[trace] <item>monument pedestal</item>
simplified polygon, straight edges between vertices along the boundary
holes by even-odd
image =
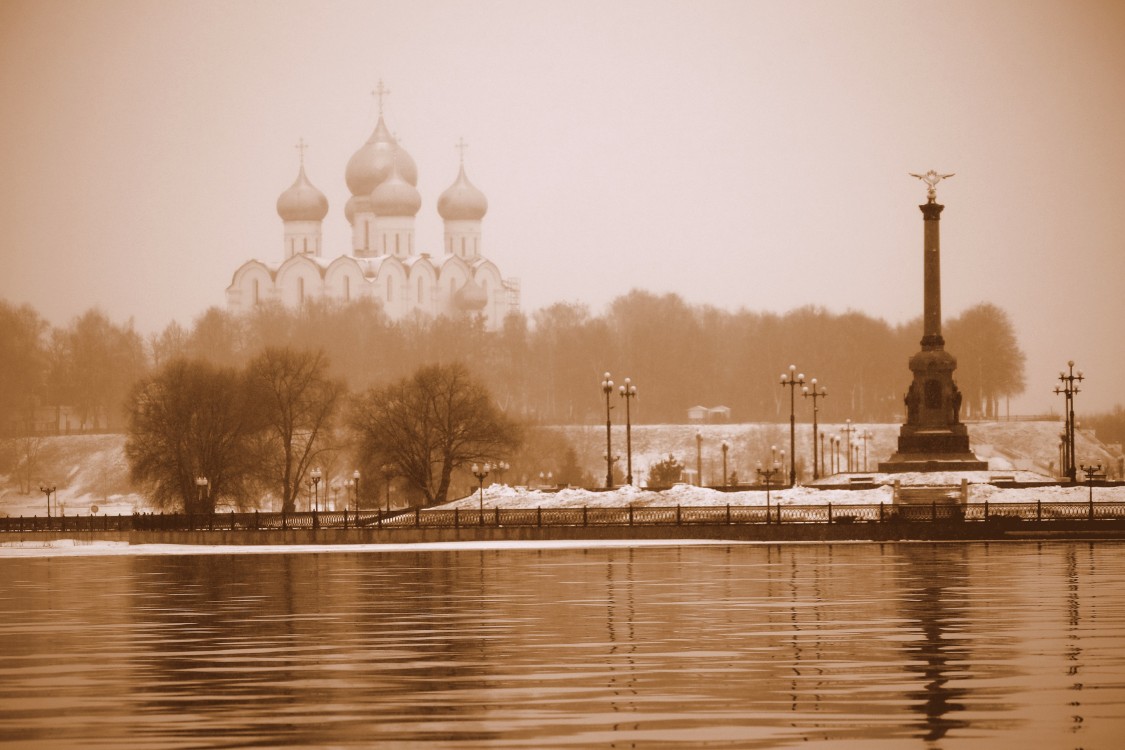
[[[923,349],[909,360],[909,365],[914,377],[906,396],[907,420],[900,430],[897,452],[887,461],[879,463],[879,471],[884,473],[988,470],[988,462],[980,460],[971,452],[967,427],[959,422],[961,395],[953,379],[953,372],[956,368],[956,358],[944,350],[942,337],[938,334],[923,339]]]

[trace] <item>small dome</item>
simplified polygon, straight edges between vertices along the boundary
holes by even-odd
[[[358,213],[371,211],[369,196],[351,196],[345,204],[344,212],[346,218],[349,223],[354,225],[355,215]]]
[[[277,212],[284,221],[322,221],[328,213],[328,200],[307,178],[302,164],[296,181],[280,195],[277,201]]]
[[[370,196],[371,208],[377,216],[394,217],[416,216],[421,206],[421,198],[418,190],[400,175],[396,162],[392,162],[392,170],[390,176],[375,187]]]
[[[484,309],[488,301],[487,294],[483,288],[474,280],[470,279],[455,294],[455,302],[459,309],[467,311],[474,311],[478,312]]]
[[[452,186],[444,191],[439,198],[437,206],[440,216],[446,221],[457,220],[481,220],[486,213],[488,205],[485,195],[468,180],[462,163],[457,179]]]
[[[381,115],[377,126],[366,143],[352,155],[346,168],[346,182],[352,194],[358,196],[364,196],[370,193],[391,174],[393,164],[397,159],[400,176],[411,185],[417,185],[417,168],[411,156],[399,146],[387,128]]]

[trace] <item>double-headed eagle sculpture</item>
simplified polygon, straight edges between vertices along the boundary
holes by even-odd
[[[907,173],[921,180],[928,185],[927,196],[929,202],[936,202],[936,185],[942,180],[954,176],[954,173],[946,174],[940,174],[933,170],[930,170],[924,174]]]

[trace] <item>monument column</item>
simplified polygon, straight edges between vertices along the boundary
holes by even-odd
[[[925,204],[919,205],[924,217],[924,333],[921,345],[925,350],[944,346],[944,340],[941,334],[941,290],[940,267],[940,215],[944,206],[937,203],[934,196]]]
[[[970,450],[967,428],[959,421],[961,395],[953,379],[956,358],[944,349],[944,340],[941,332],[940,215],[944,206],[936,202],[936,184],[953,174],[941,175],[932,170],[923,175],[913,175],[928,184],[927,203],[920,205],[924,220],[923,334],[920,351],[910,358],[908,365],[914,376],[904,399],[907,415],[898,440],[898,450],[888,461],[879,463],[880,472],[933,471],[971,471],[987,469],[987,462],[980,461]]]

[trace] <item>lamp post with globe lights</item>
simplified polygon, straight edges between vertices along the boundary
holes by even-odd
[[[40,485],[40,491],[46,495],[47,509],[47,517],[51,518],[51,497],[56,491],[56,484],[51,484],[49,485]],[[57,500],[56,502],[56,511],[57,509]]]
[[[722,459],[723,475],[722,484],[724,487],[729,486],[729,477],[727,469],[727,460],[729,448],[728,442],[724,441],[721,443]]]
[[[1060,372],[1058,379],[1063,385],[1054,389],[1056,395],[1061,394],[1065,395],[1065,432],[1062,473],[1072,482],[1076,482],[1077,477],[1075,450],[1074,396],[1081,391],[1077,384],[1085,379],[1081,370],[1075,373],[1074,368],[1074,360],[1069,360],[1068,365],[1068,373]]]
[[[790,387],[790,449],[789,483],[793,487],[796,483],[795,440],[795,391],[798,386],[803,386],[805,382],[804,373],[797,373],[797,367],[791,364],[787,372],[780,375],[780,386],[785,387]]]
[[[819,437],[818,426],[818,399],[828,396],[824,386],[818,386],[816,378],[812,378],[810,382],[811,387],[803,387],[802,390],[803,397],[813,399],[813,447],[814,454],[813,469],[813,476],[814,480],[820,478],[820,467],[818,461],[817,446]]]
[[[626,377],[623,384],[619,388],[619,395],[625,399],[626,407],[627,472],[625,481],[626,485],[633,485],[633,478],[631,464],[631,415],[630,402],[637,396],[637,388],[632,383],[630,378]]]
[[[606,451],[607,471],[605,485],[606,489],[612,489],[613,485],[612,466],[611,431],[611,412],[612,406],[610,402],[610,396],[614,389],[614,383],[608,371],[604,373],[601,385],[602,390],[605,396],[606,404],[606,435],[607,447]]]
[[[318,468],[314,468],[310,475],[314,491],[314,511],[319,512],[319,497],[318,493],[319,483],[322,477],[322,471]]]
[[[763,469],[759,462],[756,471],[759,478],[759,483],[764,482],[766,489],[766,523],[770,524],[770,491],[771,483],[781,470],[775,461],[769,469]]]
[[[696,475],[696,486],[703,486],[702,478],[702,445],[703,437],[700,431],[697,431],[695,436],[697,448]]]
[[[845,426],[841,427],[841,432],[845,434],[844,442],[847,455],[847,471],[852,472],[852,436],[858,430],[852,424],[851,420],[847,418]]]
[[[478,479],[479,489],[479,501],[480,523],[483,526],[483,481],[489,474],[492,468],[489,463],[484,463],[482,467],[475,463],[471,467],[472,474]]]

